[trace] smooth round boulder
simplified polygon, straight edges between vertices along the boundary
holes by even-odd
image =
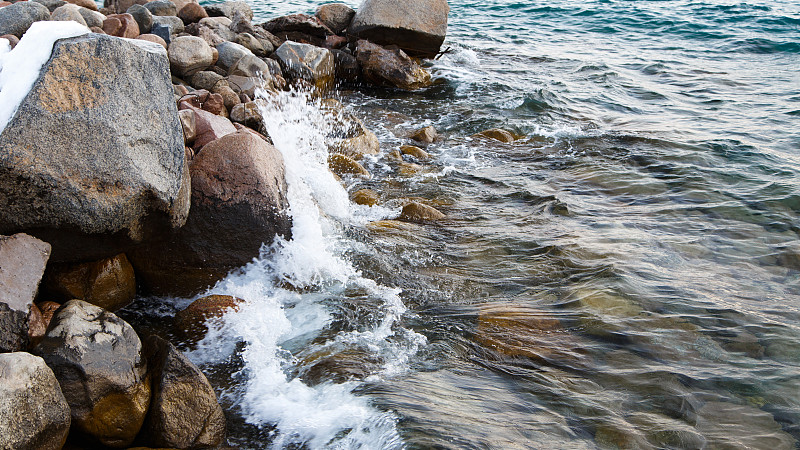
[[[354,159],[340,153],[332,153],[328,159],[328,164],[331,172],[341,177],[346,176],[358,176],[368,178],[370,177],[370,172]]]
[[[70,408],[51,369],[47,366],[42,358],[22,352],[0,354],[0,449],[41,450],[60,450],[66,441],[71,422]]]
[[[153,16],[177,16],[177,8],[175,4],[171,1],[167,0],[155,0],[145,3],[143,6],[149,10]]]
[[[317,10],[315,15],[320,21],[334,32],[334,33],[339,34],[347,28],[355,15],[355,11],[348,5],[343,3],[328,3],[320,6]]]
[[[131,15],[134,19],[139,27],[139,33],[144,34],[150,33],[153,23],[153,17],[152,13],[148,9],[143,6],[138,4],[135,4],[127,9],[126,13]]]
[[[80,12],[80,7],[74,4],[68,3],[55,9],[51,14],[50,21],[73,21],[85,26],[88,26],[83,16]]]
[[[34,352],[42,357],[53,370],[71,410],[72,426],[83,434],[93,437],[103,445],[118,448],[128,447],[139,432],[150,402],[150,383],[146,375],[146,367],[140,340],[130,325],[112,313],[80,300],[71,300],[63,305],[55,314],[46,335]]]
[[[140,33],[139,27],[132,15],[126,13],[109,15],[103,23],[103,31],[107,34],[113,36],[131,39],[136,38]]]
[[[183,21],[185,25],[198,22],[202,19],[208,17],[206,10],[200,5],[196,3],[187,3],[178,13],[178,17]]]
[[[514,142],[515,138],[513,134],[506,130],[498,128],[487,129],[476,134],[475,137],[480,137],[499,141],[505,143],[510,143]]]
[[[59,301],[66,301],[77,298],[113,312],[131,303],[135,295],[136,284],[133,269],[124,253],[112,257],[88,263],[74,264],[56,264],[48,269],[43,288],[49,298]]]
[[[91,28],[93,27],[102,28],[103,21],[106,19],[106,16],[97,11],[82,7],[78,7],[78,12],[83,18],[86,23],[87,27]]]
[[[168,45],[164,39],[159,36],[152,34],[140,34],[136,39],[142,40],[150,42],[155,43],[161,46],[166,50],[168,47]]]
[[[0,8],[0,35],[11,34],[19,38],[26,32],[34,22],[49,20],[50,16],[50,10],[45,6],[40,3],[33,1],[19,1],[11,5]]]
[[[435,208],[421,203],[412,201],[403,206],[399,219],[404,221],[413,222],[420,222],[440,220],[445,218],[446,216]]]
[[[193,36],[181,36],[172,40],[168,48],[168,53],[169,59],[172,69],[177,75],[182,77],[191,75],[212,65],[214,60],[214,56],[211,47],[201,38]]]
[[[425,160],[430,159],[430,155],[424,150],[418,147],[409,145],[404,145],[399,148],[402,154],[411,156],[419,160]]]

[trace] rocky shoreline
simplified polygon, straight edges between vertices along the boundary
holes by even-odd
[[[0,448],[33,449],[104,447],[212,448],[225,446],[225,416],[205,375],[172,344],[157,336],[141,336],[114,312],[131,303],[137,295],[195,297],[237,268],[247,264],[278,236],[290,240],[292,231],[283,158],[266,131],[261,106],[280,90],[301,89],[311,92],[340,122],[329,150],[328,168],[340,177],[370,177],[360,158],[380,152],[378,137],[328,95],[340,85],[374,85],[407,90],[428,87],[433,81],[418,58],[435,58],[446,36],[448,8],[446,0],[408,1],[400,8],[388,0],[366,0],[357,11],[339,2],[321,5],[315,15],[293,14],[255,25],[247,2],[231,1],[204,7],[190,0],[111,0],[100,10],[92,0],[24,0],[0,3],[0,96],[4,101],[23,76],[31,77],[29,89],[0,131],[0,347]],[[204,335],[206,320],[238,306],[240,299],[212,296],[198,299],[175,317],[175,330],[194,340]],[[422,147],[437,140],[437,132],[429,126],[409,137],[409,143],[386,155],[410,167],[431,157]],[[406,201],[397,220],[419,222],[444,219],[443,213],[419,201]],[[40,70],[33,75],[16,73],[10,62],[22,51],[47,51]],[[371,206],[378,203],[379,193],[364,188],[351,195],[354,202]],[[488,130],[483,137],[509,142],[516,138],[504,130]],[[54,32],[69,36],[51,43]]]

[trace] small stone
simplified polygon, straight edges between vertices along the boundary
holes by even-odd
[[[387,159],[391,161],[402,162],[403,160],[402,155],[399,150],[391,150],[386,156]]]
[[[155,0],[145,3],[143,6],[149,10],[154,16],[177,16],[177,9],[175,5],[172,1],[166,0]]]
[[[198,22],[202,19],[208,17],[208,15],[206,11],[203,7],[196,3],[188,3],[178,12],[178,16],[186,25]]]
[[[104,32],[101,27],[92,26],[91,28],[90,26],[90,31],[93,33],[99,34],[103,34],[104,36],[105,32]]]
[[[41,312],[36,304],[32,304],[30,309],[29,318],[28,335],[29,347],[35,347],[45,335],[48,324],[45,322]]]
[[[379,195],[374,190],[368,189],[362,189],[357,191],[353,194],[351,198],[354,203],[361,205],[369,206],[373,206],[377,204],[379,200]]]
[[[55,9],[52,13],[50,19],[52,21],[73,21],[85,26],[87,25],[85,20],[79,11],[80,8],[74,4],[69,3]]]
[[[328,159],[329,169],[335,174],[341,177],[347,175],[354,175],[364,177],[370,177],[369,171],[356,161],[349,157],[339,153],[332,153]]]
[[[135,295],[136,285],[133,269],[125,255],[120,254],[113,257],[93,262],[77,264],[56,264],[49,268],[43,286],[49,297],[59,301],[66,301],[77,298],[112,312],[122,308],[132,302]]]
[[[198,108],[187,106],[180,109],[192,108],[195,114],[196,131],[196,135],[193,146],[196,151],[199,150],[208,143],[229,134],[235,133],[236,129],[233,125],[227,118],[213,114]]]
[[[423,167],[419,165],[414,163],[404,162],[400,162],[398,165],[398,171],[401,175],[406,176],[412,176],[422,171]]]
[[[206,323],[209,319],[222,317],[227,311],[238,311],[239,305],[245,301],[235,297],[224,295],[212,295],[196,300],[183,310],[179,311],[175,316],[175,326],[178,331],[182,333],[185,337],[195,341],[201,339],[208,331]]]
[[[475,135],[475,136],[480,137],[496,140],[505,143],[512,143],[515,139],[512,133],[506,130],[498,128],[494,128],[485,130]]]
[[[40,311],[43,321],[45,325],[45,331],[48,327],[57,309],[61,307],[61,304],[51,301],[44,301],[37,304],[38,308]]]
[[[166,50],[168,46],[167,42],[159,36],[152,34],[140,34],[136,39],[142,40],[155,43],[161,46]]]
[[[202,109],[216,115],[227,117],[228,115],[227,109],[225,107],[223,99],[221,95],[216,93],[209,93],[208,98],[203,102]]]
[[[141,5],[134,4],[125,12],[131,15],[137,23],[140,33],[145,34],[150,33],[153,23],[153,15],[148,9]]]
[[[213,53],[210,46],[201,38],[193,36],[177,37],[169,44],[168,51],[169,60],[173,70],[180,76],[187,76],[212,65],[213,59]]]
[[[196,135],[195,112],[191,109],[185,109],[178,112],[178,113],[184,134],[185,142],[186,144],[190,144],[195,141]]]
[[[432,207],[421,203],[412,201],[406,204],[402,209],[399,219],[404,221],[415,222],[433,221],[443,219],[446,217],[443,213]]]
[[[409,145],[404,145],[399,148],[402,154],[411,156],[419,160],[425,160],[430,159],[430,155],[424,150],[418,147]]]
[[[320,6],[314,15],[325,25],[335,33],[338,34],[342,33],[350,24],[356,12],[349,6],[343,3],[329,3]]]
[[[433,126],[428,126],[415,131],[410,137],[412,140],[423,143],[428,144],[435,142],[438,138],[438,134],[436,130]]]
[[[0,9],[0,35],[11,34],[19,38],[23,35],[34,22],[49,20],[50,16],[50,10],[45,6],[34,1],[19,1],[11,5]]]
[[[182,20],[175,16],[161,16],[153,15],[153,28],[158,24],[168,27],[169,29],[170,36],[176,36],[181,33],[185,31],[185,27]],[[153,32],[153,29],[150,31]]]
[[[254,55],[251,51],[241,44],[234,42],[223,42],[216,46],[219,53],[219,57],[216,64],[226,70],[230,70],[239,60],[248,55]]]
[[[325,39],[323,47],[330,49],[339,49],[345,46],[348,42],[347,38],[341,36],[333,35],[328,35]]]

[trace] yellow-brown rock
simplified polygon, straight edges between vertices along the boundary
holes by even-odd
[[[407,176],[411,176],[416,174],[423,170],[423,167],[417,164],[413,163],[403,162],[398,163],[398,170],[401,175]]]
[[[51,267],[45,277],[44,289],[54,300],[65,301],[73,299],[80,299],[110,311],[115,311],[129,304],[135,296],[136,285],[134,271],[125,254],[120,254],[113,257],[82,264],[58,264]]]
[[[511,143],[515,141],[514,135],[510,132],[506,130],[498,128],[491,129],[485,130],[475,135],[476,136],[495,140],[506,143]]]
[[[339,176],[352,175],[365,177],[369,177],[370,173],[359,163],[352,158],[339,153],[334,153],[329,156],[328,161],[329,167],[332,172]]]
[[[423,143],[432,143],[438,138],[438,134],[433,126],[428,126],[415,131],[410,137],[412,140]]]
[[[361,189],[352,194],[352,201],[357,204],[362,205],[369,206],[373,206],[377,204],[379,199],[378,193],[373,190],[369,189]]]
[[[433,221],[436,220],[444,219],[446,216],[435,208],[421,203],[412,201],[404,205],[399,219],[404,221],[415,222]]]
[[[222,317],[228,310],[238,310],[239,305],[245,301],[232,296],[222,295],[212,295],[196,300],[183,310],[178,312],[175,316],[175,328],[187,338],[191,340],[199,340],[207,333],[208,329],[206,323],[207,319]]]
[[[400,146],[400,153],[411,156],[419,160],[425,160],[430,159],[430,155],[424,150],[416,146],[406,145]]]

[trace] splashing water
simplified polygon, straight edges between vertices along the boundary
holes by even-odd
[[[319,359],[315,355],[333,356],[356,348],[382,363],[366,378],[371,379],[404,372],[408,359],[425,341],[424,337],[401,327],[398,322],[406,311],[397,289],[382,286],[362,275],[344,255],[355,248],[356,243],[344,237],[346,227],[358,226],[393,214],[393,210],[352,205],[344,188],[327,167],[327,137],[335,125],[331,114],[323,112],[307,94],[291,92],[264,99],[261,109],[269,133],[284,159],[293,235],[291,241],[279,238],[269,247],[264,247],[259,258],[215,286],[209,293],[231,295],[244,299],[245,303],[238,311],[227,314],[189,355],[198,363],[211,364],[221,362],[238,352],[238,345],[244,344],[239,354],[243,368],[238,375],[244,382],[230,394],[248,423],[258,426],[275,425],[269,446],[282,447],[293,444],[304,444],[311,448],[396,448],[402,446],[393,413],[378,410],[352,392],[361,382],[348,380],[339,383],[329,380],[314,385],[307,383],[299,376]],[[352,323],[336,317],[335,309],[344,307],[339,302],[353,296],[370,307],[370,313]]]

